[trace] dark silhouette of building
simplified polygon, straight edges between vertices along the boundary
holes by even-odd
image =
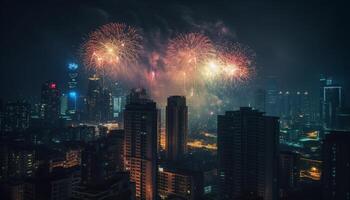
[[[266,91],[263,89],[258,89],[255,91],[254,98],[254,108],[262,112],[265,112],[266,108]]]
[[[101,120],[102,122],[106,122],[112,119],[113,119],[113,100],[112,95],[109,89],[105,88],[102,91],[102,95],[100,100],[100,104]]]
[[[24,131],[29,128],[30,116],[30,104],[25,101],[16,101],[14,102],[10,102],[6,103],[4,107],[3,124],[3,130],[6,132],[20,132]]]
[[[85,148],[82,152],[81,173],[81,182],[74,187],[73,192],[73,199],[89,200],[106,199],[118,199],[133,200],[135,197],[135,189],[134,184],[130,182],[129,174],[125,172],[123,162],[124,134],[123,130],[112,130],[107,136],[99,138],[97,140],[88,142]]]
[[[167,160],[172,161],[177,161],[185,155],[187,151],[188,117],[187,112],[188,114],[188,109],[186,105],[186,98],[183,96],[172,96],[168,98],[166,109],[166,142],[167,156]]]
[[[24,199],[27,200],[70,200],[72,196],[72,173],[65,169],[58,169],[53,171],[48,174],[42,174],[32,178],[25,180],[24,187]]]
[[[95,75],[94,76],[89,78],[87,97],[87,103],[86,101],[87,107],[87,117],[88,121],[95,122],[105,122],[112,119],[113,115],[113,100],[112,95],[109,89],[103,87],[101,79]]]
[[[300,155],[296,153],[289,151],[281,151],[279,155],[279,173],[278,177],[279,179],[279,186],[280,196],[283,197],[288,196],[289,193],[297,188],[299,180],[300,166]]]
[[[89,78],[88,86],[87,99],[86,106],[87,104],[87,119],[90,121],[98,122],[101,120],[101,116],[100,101],[102,94],[102,87],[100,82],[101,82],[100,78],[95,75],[94,76]]]
[[[157,189],[157,155],[158,117],[157,118],[158,112],[156,105],[156,103],[149,99],[148,99],[145,89],[133,89],[127,99],[127,102],[124,113],[125,149],[124,156],[125,154],[125,169],[130,172],[130,180],[136,184],[136,199],[141,200],[152,200],[156,199]]]
[[[41,105],[42,113],[41,115],[44,120],[45,124],[50,125],[55,125],[58,123],[60,112],[60,99],[61,95],[56,82],[51,81],[47,81],[42,85],[41,94]]]
[[[72,194],[73,198],[70,200],[110,200],[114,199],[127,200],[135,200],[135,189],[134,184],[130,182],[128,173],[122,172],[118,172],[114,177],[104,182],[94,186],[88,185],[80,185],[74,189]]]
[[[323,191],[323,199],[332,200],[341,200],[350,199],[350,136],[350,131],[331,131],[330,134],[325,135],[325,139],[323,147],[323,154],[324,166],[322,175]]]
[[[86,146],[82,152],[82,159],[81,161],[82,165],[81,169],[82,173],[82,185],[96,185],[101,184],[110,179],[114,177],[117,172],[121,172],[123,169],[123,144],[124,136],[122,131],[118,132],[110,133],[108,136],[100,138],[94,141],[88,142]]]
[[[218,115],[218,156],[219,166],[218,170],[219,182],[219,189],[220,199],[238,199],[246,194],[253,194],[264,199],[272,200],[277,198],[277,188],[278,148],[278,141],[279,127],[278,118],[274,117],[264,116],[262,112],[243,106],[240,110],[234,111],[228,111],[223,115]]]
[[[266,108],[265,112],[269,115],[274,116],[278,116],[278,89],[277,78],[273,76],[269,76],[271,77],[268,77],[266,91]]]

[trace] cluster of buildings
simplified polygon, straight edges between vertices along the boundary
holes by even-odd
[[[264,89],[258,89],[255,94],[253,107],[245,107],[219,115],[217,119],[217,135],[205,134],[205,136],[217,139],[217,144],[209,151],[204,148],[197,148],[197,143],[188,141],[189,128],[188,121],[189,109],[184,96],[168,96],[163,119],[161,109],[148,95],[145,89],[132,89],[127,95],[118,84],[106,83],[104,79],[95,75],[89,78],[86,96],[77,91],[78,66],[70,63],[68,87],[64,91],[55,81],[47,81],[42,85],[40,103],[33,106],[24,100],[3,103],[0,110],[1,143],[0,148],[0,192],[5,199],[18,200],[69,200],[126,199],[134,200],[179,199],[190,200],[213,199],[264,199],[268,200],[281,199],[350,199],[350,135],[348,117],[344,104],[342,87],[335,85],[331,79],[321,79],[319,112],[315,112],[312,98],[308,91],[281,91],[273,82]]]

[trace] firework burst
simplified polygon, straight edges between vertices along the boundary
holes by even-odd
[[[239,83],[244,82],[250,79],[254,73],[254,62],[253,62],[255,55],[249,48],[242,45],[238,43],[234,43],[229,45],[218,48],[216,58],[210,60],[203,65],[202,72],[203,76],[208,79],[210,83],[215,83],[217,84],[222,83],[232,85],[232,83]]]
[[[214,55],[215,52],[213,43],[208,37],[202,34],[198,33],[190,33],[188,34],[182,34],[171,40],[170,40],[166,54],[167,54],[166,60],[170,66],[181,68],[196,68],[198,65]]]
[[[111,23],[102,26],[96,30],[89,34],[88,40],[83,44],[83,58],[85,66],[92,70],[97,71],[101,70],[109,72],[119,72],[128,64],[136,62],[140,55],[142,48],[141,44],[142,38],[136,29],[130,26],[124,24],[116,23]]]

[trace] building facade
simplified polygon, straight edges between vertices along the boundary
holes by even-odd
[[[188,109],[186,105],[186,98],[183,96],[170,96],[168,100],[166,108],[166,139],[167,159],[170,161],[176,161],[182,158],[186,154],[187,150],[187,143],[188,121]]]
[[[343,200],[350,199],[350,142],[350,131],[332,131],[331,133],[326,135],[323,147],[323,152],[324,165],[322,177],[323,189],[323,195],[324,199],[331,200]]]
[[[133,89],[127,99],[127,102],[124,113],[125,149],[124,155],[125,157],[125,169],[130,172],[130,180],[135,183],[136,200],[152,200],[156,199],[157,189],[157,155],[158,117],[158,113],[156,103],[149,99],[148,98],[145,89]]]
[[[236,111],[228,111],[223,115],[218,115],[218,155],[219,167],[218,171],[219,181],[219,189],[220,199],[237,199],[246,195],[253,195],[260,198],[272,200],[277,198],[277,188],[278,148],[278,139],[279,127],[278,118],[265,116],[261,112],[244,107]]]

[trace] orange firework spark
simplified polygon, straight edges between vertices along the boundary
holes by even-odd
[[[218,55],[219,60],[220,60],[222,72],[222,77],[224,80],[233,81],[245,81],[249,79],[252,75],[254,71],[254,65],[253,63],[255,55],[249,48],[242,45],[238,43],[234,43],[225,47]]]
[[[171,66],[183,68],[196,68],[197,65],[214,55],[215,52],[214,47],[210,39],[204,35],[199,33],[191,33],[187,34],[182,34],[171,40],[170,40],[167,51],[167,57],[166,59],[169,65]]]
[[[124,66],[128,63],[135,62],[138,58],[142,49],[141,43],[142,39],[137,30],[133,27],[118,23],[111,23],[102,26],[90,34],[87,41],[83,46],[83,52],[84,64],[91,69],[94,69],[95,71],[102,70],[117,70]]]

